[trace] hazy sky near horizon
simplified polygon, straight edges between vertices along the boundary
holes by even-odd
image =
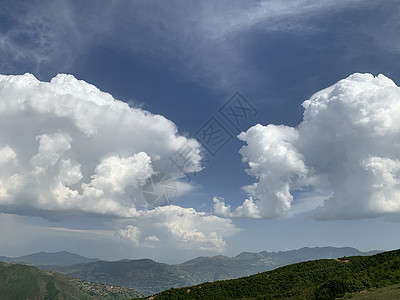
[[[163,262],[179,262],[201,255],[235,255],[243,251],[276,251],[310,246],[351,246],[363,250],[400,248],[396,237],[400,229],[400,30],[400,1],[312,1],[120,1],[0,1],[0,180],[0,255],[17,256],[42,251],[69,251],[87,256],[111,259],[148,257]]]

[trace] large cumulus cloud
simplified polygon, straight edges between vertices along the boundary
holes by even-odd
[[[168,158],[186,144],[193,149],[187,172],[199,171],[201,158],[199,145],[195,140],[179,135],[175,124],[160,115],[154,115],[144,110],[132,108],[125,103],[116,100],[109,94],[102,92],[92,85],[76,79],[71,75],[57,75],[50,83],[38,81],[33,75],[27,74],[20,76],[0,76],[0,206],[2,210],[22,214],[34,214],[40,210],[61,211],[74,211],[129,217],[136,216],[136,205],[144,205],[140,189],[155,172],[163,172],[179,178],[178,169],[172,166]]]
[[[258,180],[252,185],[243,188],[249,193],[249,198],[232,212],[229,206],[220,198],[214,198],[214,208],[217,213],[228,216],[259,218],[270,218],[287,215],[297,203],[295,195],[307,202],[301,195],[305,192],[315,204],[315,195],[325,195],[319,206],[312,210],[312,216],[319,219],[352,218],[370,217],[400,212],[400,88],[391,80],[383,75],[375,77],[369,74],[360,74],[356,73],[317,93],[302,104],[305,109],[303,121],[295,128],[284,126],[271,125],[264,126],[259,124],[240,134],[238,138],[247,143],[241,150],[243,161],[248,163],[247,173]]]

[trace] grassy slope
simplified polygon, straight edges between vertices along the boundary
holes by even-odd
[[[340,299],[367,300],[380,300],[378,299],[387,300],[396,300],[400,299],[400,284],[395,284],[397,285],[392,285],[387,287],[374,289],[370,289],[362,291],[358,293],[349,294],[344,297]]]
[[[110,286],[99,284],[92,284],[86,283],[78,279],[66,276],[58,273],[47,271],[42,271],[32,266],[20,265],[10,265],[0,262],[0,299],[4,300],[33,299],[102,299],[125,299],[141,295],[133,290],[116,287],[111,288]]]
[[[369,257],[356,256],[348,258],[349,262],[342,262],[334,260],[318,260],[290,265],[271,271],[239,279],[206,283],[200,285],[178,289],[171,289],[155,295],[155,299],[281,299],[333,299],[344,296],[345,293],[356,292],[370,288],[383,287],[393,284],[400,283],[400,250],[396,250],[379,254]]]

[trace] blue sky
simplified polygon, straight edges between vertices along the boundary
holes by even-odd
[[[399,203],[396,183],[380,182],[384,175],[376,175],[378,169],[396,182],[398,175],[392,165],[398,162],[396,135],[380,132],[376,138],[371,120],[386,122],[375,115],[361,128],[354,122],[356,130],[371,130],[368,140],[359,141],[361,151],[348,138],[338,139],[336,147],[326,141],[329,137],[348,136],[344,123],[356,115],[353,106],[330,106],[328,99],[358,99],[358,110],[370,113],[382,110],[395,113],[397,106],[385,98],[396,99],[398,92],[375,95],[375,86],[393,88],[382,78],[353,77],[343,84],[344,88],[317,99],[327,110],[326,115],[310,112],[311,124],[297,127],[303,120],[303,102],[316,93],[355,73],[383,74],[396,83],[400,82],[399,2],[395,1],[272,1],[87,1],[80,3],[69,1],[23,1],[17,4],[4,0],[0,5],[0,73],[6,75],[33,74],[39,82],[48,82],[58,74],[70,74],[128,104],[133,110],[144,110],[165,117],[164,122],[142,116],[144,127],[130,129],[137,120],[119,124],[106,110],[94,116],[93,120],[104,119],[102,140],[85,140],[78,147],[74,142],[80,140],[74,131],[68,132],[57,112],[45,118],[37,111],[25,120],[23,114],[13,118],[5,109],[0,134],[0,151],[15,160],[23,156],[23,142],[14,137],[25,132],[26,149],[48,141],[53,146],[61,140],[70,144],[57,159],[69,159],[73,171],[73,158],[81,166],[82,178],[87,183],[96,166],[109,166],[114,162],[132,164],[123,180],[138,180],[134,191],[140,194],[150,167],[155,171],[175,177],[178,195],[170,204],[157,209],[133,203],[137,212],[130,215],[112,210],[90,209],[77,201],[72,209],[54,203],[43,190],[49,179],[36,182],[37,194],[17,196],[5,192],[0,208],[1,238],[0,255],[14,256],[39,251],[67,250],[88,256],[112,259],[149,257],[164,262],[178,262],[199,255],[235,255],[242,251],[273,251],[310,246],[352,246],[362,250],[399,248],[394,237],[399,229]],[[2,101],[35,95],[31,99],[52,99],[75,88],[75,108],[86,98],[75,79],[60,77],[53,87],[44,86],[38,91],[25,76],[16,83],[19,93],[16,97],[8,85],[2,85]],[[213,157],[194,139],[196,134],[211,117],[217,119],[234,137]],[[235,129],[223,118],[219,110],[237,90],[258,111]],[[189,181],[168,165],[170,156],[178,150],[183,138],[197,151]],[[377,178],[362,173],[359,165],[353,165],[346,160],[355,157],[363,161],[363,170],[372,170]],[[337,178],[344,175],[361,191],[357,194]],[[292,164],[289,156],[275,157],[273,152],[283,148],[297,160]],[[283,194],[287,185],[289,194],[275,200],[271,190],[276,186]],[[39,149],[36,160],[25,160],[41,168],[45,160]],[[338,165],[351,165],[345,174],[331,165],[336,158]],[[390,116],[389,132],[398,132],[395,118]],[[6,192],[6,176],[14,175],[5,171],[1,178]],[[371,186],[385,186],[383,190],[364,188],[367,183]],[[166,118],[174,123],[179,132],[173,132]],[[125,210],[130,206],[113,194]],[[35,128],[45,119],[43,127],[24,131],[26,126]],[[147,130],[151,124],[159,124],[161,129]],[[90,186],[99,189],[101,178]],[[102,146],[109,150],[103,153],[94,148]],[[248,172],[249,162],[259,164]],[[258,188],[243,188],[257,182]],[[142,161],[151,157],[151,164],[147,165]],[[287,127],[267,127],[268,123]],[[74,150],[74,155],[68,155],[68,147]],[[318,149],[328,149],[325,156]],[[215,208],[217,202],[226,210]],[[123,157],[130,148],[136,150]],[[319,205],[324,207],[318,212],[314,209]],[[83,195],[84,187],[76,189]],[[180,225],[179,214],[185,218]],[[237,138],[241,131],[248,133]],[[143,136],[136,132],[142,128]]]

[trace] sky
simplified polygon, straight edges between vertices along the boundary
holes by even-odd
[[[319,246],[353,247],[365,251],[376,249],[387,250],[399,248],[400,208],[400,14],[398,1],[341,0],[307,1],[260,0],[254,1],[19,1],[2,0],[0,5],[0,169],[0,255],[13,257],[43,251],[67,251],[108,260],[148,258],[167,263],[179,263],[197,256],[225,255],[234,256],[241,252],[277,251]]]

